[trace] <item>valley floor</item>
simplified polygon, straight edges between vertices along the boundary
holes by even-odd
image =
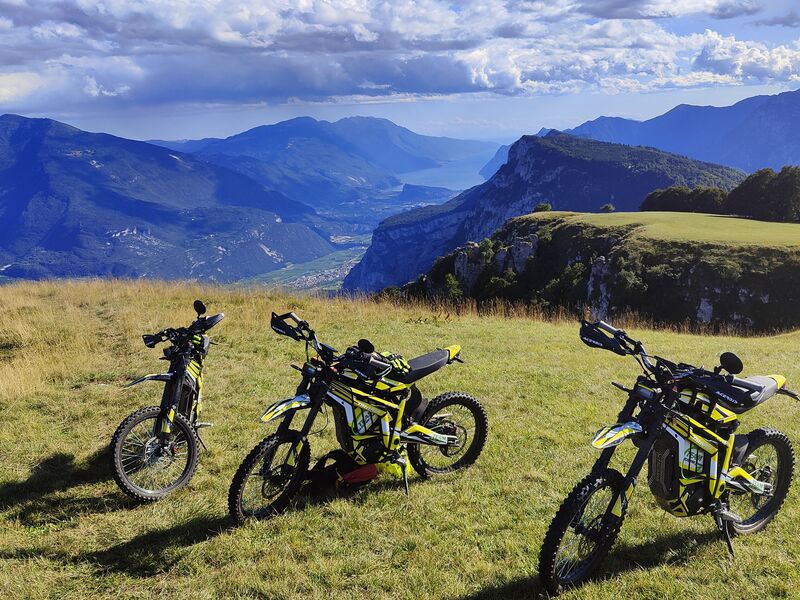
[[[588,442],[601,425],[612,422],[625,399],[608,381],[630,382],[638,373],[634,361],[589,349],[578,340],[576,323],[437,314],[420,307],[401,308],[365,300],[297,298],[258,290],[171,284],[92,281],[12,284],[0,288],[0,598],[118,598],[187,597],[500,599],[538,597],[537,554],[547,525],[567,492],[586,474],[596,455]],[[234,529],[224,506],[231,477],[242,458],[268,431],[257,419],[268,403],[292,394],[298,380],[288,363],[302,360],[303,346],[272,334],[267,321],[272,311],[293,310],[309,321],[323,340],[341,349],[365,336],[382,348],[412,356],[451,343],[463,344],[465,364],[451,366],[423,381],[420,389],[429,396],[454,388],[474,394],[486,405],[490,419],[490,439],[478,463],[468,471],[427,481],[412,477],[409,498],[398,481],[386,478],[348,496],[303,499],[288,515]],[[731,561],[709,518],[679,520],[656,508],[643,477],[622,532],[599,580],[565,598],[791,597],[800,586],[800,492],[794,484],[782,513],[763,534],[735,539],[737,560]],[[205,395],[208,418],[217,424],[203,436],[209,447],[189,487],[153,506],[137,506],[125,499],[111,479],[106,448],[118,421],[138,407],[158,403],[161,390],[154,384],[121,391],[120,386],[140,374],[158,372],[158,352],[144,348],[140,334],[191,322],[193,299],[203,297],[211,312],[224,311],[227,318],[211,332],[220,343],[208,356]],[[661,331],[632,330],[654,353],[711,366],[720,352],[731,349],[743,358],[747,374],[782,372],[800,388],[799,332],[768,338],[700,337]],[[800,407],[779,396],[743,419],[743,432],[765,423],[779,426],[800,446]],[[312,442],[312,456],[334,444],[333,425]]]

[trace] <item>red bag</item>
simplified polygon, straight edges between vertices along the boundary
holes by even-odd
[[[378,476],[378,470],[375,464],[368,464],[359,467],[342,475],[340,481],[336,483],[344,486],[357,485],[367,483]]]

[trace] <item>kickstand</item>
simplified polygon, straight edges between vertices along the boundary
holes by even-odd
[[[724,519],[721,514],[718,512],[714,515],[717,526],[723,537],[727,545],[728,551],[732,558],[735,558],[735,554],[732,542],[731,533],[732,522],[728,519]]]
[[[208,449],[201,436],[200,435],[198,430],[196,428],[195,432],[197,436],[198,440],[205,451],[208,451]]]
[[[408,478],[407,465],[403,464],[405,465],[402,465],[403,479],[404,481],[405,491],[407,498],[409,495],[409,485]]]

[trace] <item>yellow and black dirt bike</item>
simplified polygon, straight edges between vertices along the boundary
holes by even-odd
[[[488,419],[483,406],[470,395],[458,392],[445,393],[428,402],[415,386],[420,379],[459,359],[460,346],[452,346],[406,361],[398,355],[376,354],[373,344],[363,339],[340,355],[337,350],[320,342],[307,323],[292,313],[277,315],[273,312],[270,326],[278,334],[306,342],[306,363],[301,367],[291,365],[303,375],[294,397],[271,404],[261,417],[261,421],[281,420],[277,430],[256,446],[244,460],[234,476],[229,493],[229,512],[238,523],[250,518],[264,519],[283,512],[304,482],[330,472],[337,482],[363,483],[376,476],[378,468],[403,478],[408,493],[408,465],[412,466],[422,477],[458,470],[471,465],[479,456],[487,439]],[[308,437],[315,419],[326,406],[332,411],[339,449],[322,456],[311,470]],[[299,430],[291,428],[293,418],[305,415]],[[326,464],[329,459],[335,460],[333,465]]]
[[[729,351],[720,356],[720,365],[711,371],[649,355],[642,344],[605,322],[582,322],[580,337],[587,345],[635,357],[644,371],[631,390],[616,383],[612,384],[629,394],[616,424],[598,430],[591,444],[602,451],[591,472],[567,496],[549,527],[539,555],[539,574],[545,588],[553,594],[584,582],[597,571],[620,531],[641,468],[648,463],[648,485],[659,506],[678,518],[710,513],[733,555],[732,534],[750,534],[762,530],[777,514],[787,495],[793,475],[795,451],[786,435],[772,428],[762,428],[738,435],[739,416],[779,393],[798,399],[798,395],[785,388],[785,378],[778,375],[737,378],[743,367],[741,360]],[[628,438],[638,449],[626,475],[608,467],[617,446]]]
[[[146,381],[159,381],[165,384],[160,406],[151,406],[137,410],[121,422],[111,440],[112,470],[116,482],[123,492],[141,502],[155,501],[184,486],[194,474],[198,460],[198,445],[203,443],[198,434],[200,428],[212,425],[198,420],[202,410],[203,366],[211,341],[205,333],[225,318],[223,313],[205,317],[206,306],[198,299],[193,305],[198,317],[189,327],[167,328],[155,334],[142,335],[144,343],[149,349],[164,341],[171,343],[163,351],[162,360],[170,361],[168,373],[142,376],[124,387],[130,387]]]

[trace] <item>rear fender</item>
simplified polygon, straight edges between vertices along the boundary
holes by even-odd
[[[268,407],[259,419],[264,422],[268,422],[285,415],[290,412],[309,408],[311,405],[311,398],[306,394],[302,394],[291,398],[278,401]]]
[[[123,388],[131,387],[141,383],[145,381],[155,381],[168,382],[173,380],[174,374],[170,372],[169,373],[159,374],[152,374],[143,376],[129,383],[124,385]]]
[[[592,441],[592,446],[597,449],[604,449],[621,444],[625,439],[643,434],[643,427],[637,421],[631,421],[624,423],[619,423],[601,428],[595,435]]]

